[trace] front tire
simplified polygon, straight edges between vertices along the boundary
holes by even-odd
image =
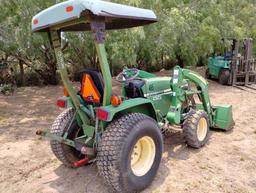
[[[161,160],[163,148],[163,140],[160,128],[158,126],[155,120],[141,113],[131,113],[123,116],[114,121],[108,126],[103,134],[102,139],[98,147],[97,164],[100,174],[115,192],[138,192],[148,187],[153,180],[159,167]]]
[[[183,127],[183,131],[185,138],[186,141],[189,146],[195,148],[200,148],[206,144],[208,142],[209,138],[209,123],[208,116],[205,111],[199,110],[192,112],[190,116],[185,120]]]

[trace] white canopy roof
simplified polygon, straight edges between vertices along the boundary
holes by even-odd
[[[144,25],[158,21],[154,12],[150,10],[138,8],[120,4],[113,3],[105,1],[97,0],[70,0],[55,5],[41,12],[33,17],[32,24],[32,31],[48,31],[49,27],[69,21],[74,21],[84,16],[91,15],[105,18],[106,25],[106,29],[117,29],[126,28]],[[89,30],[90,26],[87,24],[83,24],[75,25],[71,26],[61,29],[64,31],[78,31]]]

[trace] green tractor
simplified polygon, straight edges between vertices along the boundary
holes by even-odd
[[[213,78],[218,79],[219,83],[223,85],[242,86],[247,86],[251,84],[256,84],[256,67],[255,62],[252,56],[252,39],[244,39],[242,46],[240,46],[241,41],[233,40],[232,47],[230,51],[225,52],[224,56],[217,56],[208,58],[208,63],[205,75],[209,79]]]
[[[112,80],[104,44],[106,30],[129,28],[157,22],[157,18],[153,11],[97,0],[70,0],[55,5],[34,16],[31,29],[35,32],[43,32],[48,33],[51,44],[55,52],[58,65],[58,70],[65,88],[64,96],[57,100],[57,106],[66,108],[66,110],[58,116],[50,130],[38,130],[36,134],[50,138],[51,149],[58,159],[67,167],[77,167],[96,162],[99,172],[112,189],[116,192],[137,192],[146,188],[153,180],[159,168],[163,151],[163,135],[161,131],[177,124],[183,130],[184,136],[188,145],[194,148],[200,148],[206,144],[209,139],[209,128],[218,128],[226,131],[232,128],[234,124],[231,105],[212,106],[208,93],[208,83],[203,77],[192,71],[178,67],[174,68],[172,77],[157,77],[153,74],[137,69],[131,69],[125,68],[116,78],[122,85],[122,96],[112,94]],[[68,78],[61,47],[61,32],[69,31],[91,31],[93,36],[101,71],[90,69],[81,70],[81,88],[77,90],[72,85]],[[197,103],[195,97],[199,98]]]

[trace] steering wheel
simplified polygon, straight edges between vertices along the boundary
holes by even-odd
[[[139,70],[135,68],[130,68],[132,69],[126,68],[124,68],[122,72],[117,75],[116,79],[119,83],[120,82],[130,81],[136,78],[139,74]]]

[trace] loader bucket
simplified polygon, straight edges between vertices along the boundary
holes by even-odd
[[[232,109],[232,105],[220,105],[216,106],[213,106],[213,124],[215,124],[211,127],[227,131],[231,129],[232,129],[235,124],[233,118]]]
[[[227,131],[231,129],[232,129],[235,124],[234,119],[233,121],[232,105],[218,105],[216,106],[211,106],[213,112],[213,116],[212,118],[213,122],[211,126],[209,127],[222,130]],[[205,110],[202,104],[197,104],[197,109]]]

